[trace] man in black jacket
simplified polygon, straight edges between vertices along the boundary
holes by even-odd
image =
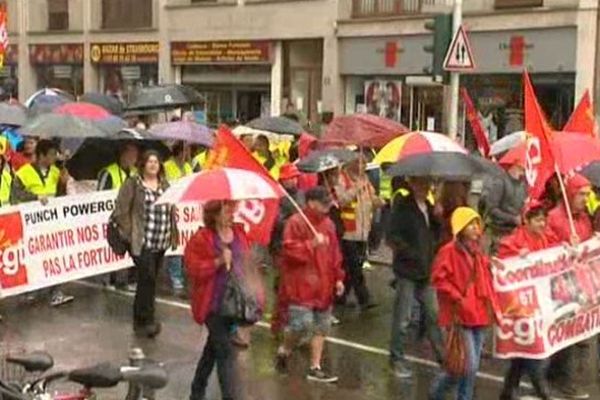
[[[399,378],[410,378],[412,373],[405,359],[405,348],[407,341],[413,303],[417,299],[425,316],[426,329],[437,359],[441,362],[443,358],[441,331],[437,323],[437,301],[434,290],[430,285],[430,275],[439,235],[439,224],[434,217],[432,205],[426,200],[431,186],[430,180],[423,178],[412,178],[408,180],[410,194],[394,202],[388,231],[387,240],[394,253],[393,266],[395,277],[396,298],[394,302],[391,340],[390,349],[391,357],[390,361],[395,375]]]

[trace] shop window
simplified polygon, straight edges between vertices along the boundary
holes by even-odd
[[[48,6],[48,30],[69,30],[69,13],[68,0],[48,0],[47,4]]]
[[[508,8],[529,7],[543,7],[543,0],[495,0],[495,8]]]
[[[153,0],[102,0],[102,25],[103,29],[112,29],[149,28],[153,26]]]

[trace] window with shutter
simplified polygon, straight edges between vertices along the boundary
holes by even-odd
[[[153,0],[102,0],[102,27],[106,29],[147,28],[152,27],[153,4]]]
[[[69,11],[68,0],[47,0],[48,12],[48,30],[69,30]]]
[[[495,8],[499,9],[502,8],[509,8],[530,7],[539,7],[543,6],[543,0],[495,0]]]

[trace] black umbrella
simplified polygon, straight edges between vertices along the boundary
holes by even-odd
[[[203,97],[194,89],[190,87],[181,85],[160,85],[156,86],[141,87],[134,90],[130,97],[130,100],[127,106],[127,111],[156,110],[163,110],[199,104],[203,103]]]
[[[595,161],[597,162],[593,162],[582,169],[581,174],[585,176],[591,182],[594,187],[600,187],[600,161]]]
[[[26,110],[23,106],[16,104],[11,104],[6,102],[4,103],[0,103],[0,125],[7,125],[15,127],[21,126],[25,124],[27,117]]]
[[[502,171],[497,165],[485,159],[479,157],[461,153],[445,153],[440,152],[432,153],[418,154],[406,157],[400,160],[386,169],[386,173],[391,176],[402,176],[427,177],[438,178],[450,181],[467,181],[479,176],[489,174],[500,174]]]
[[[308,173],[319,173],[345,164],[358,159],[358,154],[352,151],[345,149],[328,149],[311,152],[312,153],[298,162],[297,166],[300,171]]]
[[[94,137],[95,138],[104,138],[116,133],[120,130],[124,128],[124,121],[117,117],[109,118],[99,121],[93,121],[69,115],[65,115],[50,113],[38,115],[31,119],[18,130],[20,134],[45,138],[57,137],[62,138],[73,138],[82,139]]]
[[[255,129],[281,134],[301,135],[304,131],[303,127],[297,122],[289,118],[280,116],[276,117],[256,118],[245,125],[249,127]]]
[[[104,139],[94,138],[86,139],[72,157],[67,161],[66,166],[71,176],[77,180],[96,180],[102,169],[116,161],[121,147],[130,143],[136,144],[141,151],[152,149],[158,151],[165,160],[169,154],[169,150],[162,142],[155,140],[145,140],[150,137],[145,131],[134,129],[125,129]]]
[[[80,101],[94,104],[102,107],[114,115],[119,116],[123,114],[124,108],[123,104],[120,100],[113,96],[100,93],[86,93],[81,96]]]

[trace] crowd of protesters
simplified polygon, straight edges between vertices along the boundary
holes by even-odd
[[[592,187],[580,174],[565,178],[566,198],[557,195],[551,182],[542,201],[526,203],[525,159],[504,160],[504,174],[485,181],[477,209],[469,208],[471,182],[436,182],[426,177],[393,178],[378,187],[366,175],[367,158],[361,152],[356,161],[312,174],[301,173],[293,162],[311,152],[317,144],[314,138],[303,136],[286,155],[273,150],[267,136],[241,138],[246,147],[289,194],[281,202],[268,251],[275,276],[272,285],[276,294],[271,323],[280,345],[275,356],[277,370],[286,373],[292,352],[303,342],[310,347],[309,380],[327,383],[337,382],[337,376],[323,366],[324,341],[334,321],[334,307],[358,307],[361,312],[370,312],[376,305],[364,273],[374,234],[378,234],[393,251],[394,296],[390,340],[390,370],[399,379],[409,379],[413,373],[406,356],[412,322],[417,318],[431,345],[433,359],[443,366],[447,364],[444,334],[457,320],[467,351],[467,367],[461,376],[443,371],[431,388],[430,399],[444,399],[449,390],[456,390],[458,400],[474,399],[476,378],[488,330],[502,315],[493,287],[491,257],[503,258],[523,255],[561,244],[575,245],[592,237],[594,226],[588,203]],[[158,272],[165,263],[174,295],[190,298],[195,322],[207,326],[208,338],[193,379],[190,400],[204,399],[210,374],[216,366],[223,399],[236,399],[234,336],[243,328],[219,315],[219,307],[225,293],[225,274],[241,274],[256,253],[242,228],[234,222],[235,202],[217,201],[204,204],[204,226],[190,239],[183,256],[165,256],[165,252],[179,243],[174,207],[155,203],[171,183],[202,169],[208,149],[201,148],[194,153],[189,145],[180,141],[171,147],[171,156],[163,164],[160,153],[141,150],[129,142],[120,147],[115,162],[103,168],[98,178],[98,190],[119,189],[113,220],[128,243],[135,267],[128,272],[114,273],[104,279],[106,284],[134,289],[133,326],[135,334],[153,339],[162,331],[154,309]],[[64,195],[70,176],[59,159],[59,146],[53,141],[27,138],[10,166],[0,155],[0,206],[30,201],[48,202],[48,198]],[[522,375],[530,376],[537,397],[550,400],[551,386],[560,398],[581,399],[590,398],[577,382],[577,364],[590,358],[590,340],[563,349],[548,360],[512,359],[505,379],[501,400],[518,399]],[[74,300],[57,288],[52,288],[51,305],[58,306]],[[571,231],[565,202],[570,204],[575,231]],[[383,223],[373,224],[375,215],[384,215]]]

